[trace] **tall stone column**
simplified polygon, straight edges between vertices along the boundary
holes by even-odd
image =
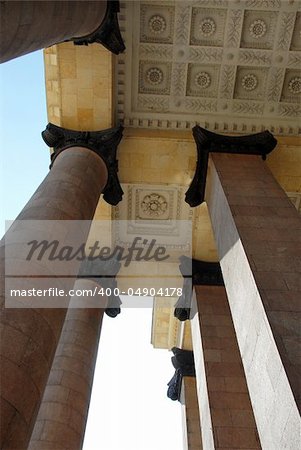
[[[73,40],[75,44],[81,45],[96,42],[100,43],[117,55],[125,49],[120,32],[117,17],[119,6],[119,1],[74,1],[2,1],[0,5],[1,9],[0,34],[0,62],[4,62],[17,57],[64,41]]]
[[[18,246],[26,245],[26,240],[21,242],[23,222],[26,227],[26,220],[92,220],[102,190],[107,201],[119,201],[122,192],[117,179],[116,149],[122,135],[122,127],[110,129],[103,132],[79,133],[49,125],[43,135],[45,141],[55,149],[52,159],[52,169],[18,217],[14,230],[6,235],[11,245],[15,245],[15,260],[18,265]],[[1,244],[1,338],[0,342],[1,360],[1,449],[21,450],[26,449],[47,380],[58,341],[66,314],[66,309],[33,309],[5,308],[5,272],[4,261],[5,239]],[[45,268],[41,262],[41,267],[35,267],[36,275],[45,275]],[[18,235],[19,242],[14,243],[13,232]],[[13,265],[12,255],[9,264]]]
[[[74,286],[74,296],[71,300],[50,373],[29,445],[27,450],[57,450],[61,449],[80,450],[83,443],[90,400],[104,309],[110,317],[114,317],[120,301],[113,293],[109,296],[104,295],[86,296],[78,295],[88,291],[92,293],[102,288],[107,293],[114,290],[115,282],[115,276],[121,265],[118,261],[103,262],[96,260],[91,264],[84,262],[81,267],[80,274],[83,278],[78,278]]]
[[[243,362],[258,429],[263,448],[295,448],[299,446],[300,419],[298,409],[300,405],[300,282],[301,278],[300,257],[300,240],[301,220],[296,210],[265,164],[257,156],[212,154],[210,161],[206,197],[215,237],[237,337]]]
[[[205,449],[222,449],[226,448],[249,449],[257,449],[261,448],[241,358],[234,329],[226,293],[224,286],[195,285],[197,314],[192,318],[191,325],[197,377],[197,385],[201,423],[202,440]]]
[[[72,308],[72,298],[71,301],[48,380],[29,446],[27,450],[57,450],[61,449],[80,450],[82,447],[91,393],[101,327],[104,308]],[[74,286],[74,290],[93,289],[98,286],[95,281],[79,279]]]
[[[298,342],[300,337],[300,257],[300,218],[297,212],[262,160],[257,155],[266,156],[275,146],[276,142],[270,133],[265,132],[250,136],[228,137],[214,134],[195,126],[193,131],[198,150],[198,161],[196,175],[187,195],[187,201],[194,206],[206,200],[208,206],[235,329],[261,443],[264,448],[298,447],[300,424],[297,404],[300,400],[298,381],[300,373]]]
[[[207,449],[239,448],[258,449],[260,446],[241,359],[236,338],[223,280],[220,264],[181,257],[180,270],[184,278],[183,296],[179,300],[175,310],[175,316],[183,321],[190,318],[197,384],[198,404],[201,420],[201,430],[203,446]],[[193,298],[193,285],[196,293]]]

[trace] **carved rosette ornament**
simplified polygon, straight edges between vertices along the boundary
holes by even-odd
[[[258,81],[257,77],[253,74],[248,74],[244,76],[241,81],[242,86],[245,90],[250,91],[254,90],[257,86],[258,85]]]
[[[167,202],[164,196],[161,195],[156,193],[153,193],[149,195],[146,195],[143,199],[141,203],[141,207],[144,213],[154,218],[155,217],[159,217],[165,213],[167,209]]]
[[[161,69],[154,67],[149,69],[148,69],[145,76],[146,76],[146,81],[151,84],[153,85],[157,85],[162,83],[163,79],[163,72]]]
[[[211,79],[210,75],[206,72],[199,72],[195,77],[194,82],[195,80],[195,85],[199,88],[205,89],[209,87],[211,82]]]
[[[289,91],[293,94],[300,94],[301,92],[301,77],[296,77],[292,79],[291,79],[288,85],[288,87]]]
[[[151,17],[148,22],[148,27],[150,32],[156,35],[159,35],[165,31],[166,27],[166,22],[164,18],[160,15],[155,15]]]
[[[214,21],[210,18],[205,18],[200,22],[199,29],[199,34],[200,32],[201,36],[206,37],[206,38],[211,36],[215,33],[216,27],[216,25]]]
[[[99,28],[89,35],[78,38],[71,38],[75,45],[88,45],[94,43],[100,43],[106,48],[113,53],[117,55],[125,50],[125,46],[121,34],[118,21],[118,17],[117,15],[120,9],[119,1],[115,0],[108,0],[107,5],[107,9],[106,14]]]
[[[249,28],[249,30],[250,34],[253,38],[258,39],[262,38],[266,33],[267,29],[267,27],[264,21],[260,19],[253,21]]]
[[[71,147],[78,146],[84,147],[89,149],[98,155],[103,160],[106,165],[108,173],[108,180],[103,192],[103,197],[106,202],[112,205],[117,205],[122,199],[123,192],[118,177],[118,161],[116,158],[117,148],[122,138],[123,127],[121,125],[117,127],[108,129],[101,131],[78,131],[66,129],[49,123],[46,128],[42,133],[42,137],[45,143],[54,150],[51,156],[50,170],[57,156],[63,151]]]

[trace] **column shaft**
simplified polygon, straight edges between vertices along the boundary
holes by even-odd
[[[0,63],[28,53],[40,49],[77,37],[82,37],[93,33],[102,23],[106,13],[107,5],[107,1],[70,1],[1,1],[0,45],[1,51]]]
[[[226,448],[249,449],[260,449],[260,445],[244,372],[232,320],[225,289],[223,286],[195,286],[197,309],[198,313],[194,317],[192,321],[192,332],[194,353],[196,361],[196,369],[201,421],[201,427],[203,444],[205,449],[222,449]]]
[[[219,254],[220,262],[241,354],[258,429],[263,448],[298,448],[300,424],[297,404],[300,399],[298,380],[300,379],[300,352],[298,345],[300,334],[300,240],[301,219],[297,212],[263,161],[257,156],[213,154],[210,161],[206,192],[206,198]]]
[[[65,321],[44,394],[31,439],[28,450],[57,450],[61,449],[80,450],[82,447],[89,406],[99,339],[104,309],[91,308],[83,309],[74,309],[71,301]],[[86,280],[77,280],[73,289],[93,289],[98,286],[94,281]]]
[[[201,435],[201,427],[196,388],[196,379],[193,377],[184,377],[182,382],[183,400],[183,406],[184,410],[183,414],[185,419],[185,423],[187,432],[186,437],[187,438],[186,447],[187,450],[203,450]]]
[[[66,313],[66,309],[31,309],[5,308],[5,294],[4,287],[5,277],[4,255],[5,243],[3,239],[1,246],[1,336],[0,344],[1,358],[1,435],[0,448],[5,449],[24,450],[27,446],[46,383]],[[92,219],[101,193],[107,182],[107,168],[102,159],[95,153],[85,147],[70,147],[61,153],[54,162],[52,169],[18,217],[26,227],[26,220],[66,220],[70,219],[87,220]],[[18,236],[22,236],[22,223],[17,221],[13,232],[19,231]],[[40,274],[45,276],[45,268],[41,262],[41,267],[35,267],[36,271],[40,268]],[[19,245],[27,245],[26,241],[15,243],[17,251]],[[18,265],[18,252],[16,251],[15,261]],[[12,233],[9,241],[14,242]]]

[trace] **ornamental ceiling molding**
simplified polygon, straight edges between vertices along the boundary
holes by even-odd
[[[156,239],[156,246],[164,245],[170,255],[172,262],[177,261],[181,254],[192,254],[192,248],[191,237],[194,212],[183,200],[187,186],[173,185],[160,185],[123,184],[124,196],[123,201],[113,209],[112,226],[112,236],[114,244],[126,248],[130,247],[133,240],[133,236],[144,236],[150,241]]]
[[[242,133],[260,132],[265,129],[279,135],[298,135],[301,131],[300,121],[301,113],[301,12],[296,1],[264,0],[185,0],[185,2],[143,0],[132,2],[121,2],[119,23],[128,50],[116,58],[116,118],[127,127],[174,129],[190,129],[197,124],[214,131]]]

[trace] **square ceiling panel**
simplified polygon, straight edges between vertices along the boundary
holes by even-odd
[[[174,28],[174,13],[175,9],[174,6],[165,6],[145,4],[141,4],[141,18],[140,37],[140,41],[144,43],[155,43],[170,44],[173,42]]]
[[[218,89],[220,67],[217,65],[206,65],[206,69],[204,72],[204,66],[200,64],[188,63],[188,71],[186,93],[187,96],[202,97],[208,97],[212,98],[216,97],[216,93]]]
[[[224,43],[225,22],[227,15],[227,10],[223,9],[215,9],[199,8],[193,7],[192,10],[191,26],[190,37],[190,44],[192,45],[216,47],[222,47]]]
[[[234,96],[235,99],[246,99],[259,100],[264,97],[266,90],[266,83],[268,72],[268,68],[261,68],[249,67],[237,66],[236,82]]]
[[[301,102],[301,70],[286,70],[281,97],[281,102],[290,102],[300,104]]]
[[[113,234],[115,244],[125,247],[129,247],[133,241],[134,236],[141,236],[149,240],[156,239],[156,245],[164,245],[176,260],[181,254],[191,254],[192,248],[192,227],[193,211],[183,200],[187,186],[171,185],[152,185],[130,184],[123,184],[124,196],[123,201],[114,208]]]
[[[154,61],[140,61],[139,68],[139,93],[146,94],[169,95],[170,91],[171,69],[171,63],[158,62]]]
[[[240,46],[246,48],[273,49],[277,23],[278,13],[271,11],[258,11],[246,10],[244,14],[244,19],[243,28]]]

